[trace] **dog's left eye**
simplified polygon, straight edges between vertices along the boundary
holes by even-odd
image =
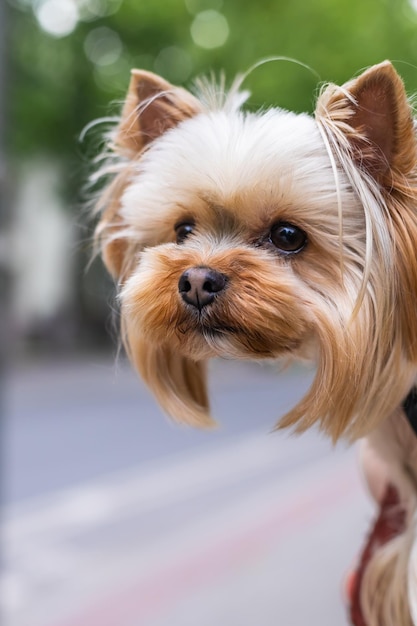
[[[272,227],[269,237],[270,242],[280,251],[287,254],[299,252],[307,244],[307,237],[304,231],[297,227],[289,223],[281,222]]]
[[[185,222],[178,224],[175,226],[176,238],[176,243],[179,244],[183,242],[193,231],[195,224],[192,222]]]

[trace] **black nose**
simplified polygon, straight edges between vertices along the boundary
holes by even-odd
[[[200,310],[205,306],[209,304],[214,300],[215,294],[223,290],[226,284],[226,276],[217,271],[207,267],[194,267],[185,271],[180,277],[178,285],[179,291],[182,297],[185,302],[194,306]]]

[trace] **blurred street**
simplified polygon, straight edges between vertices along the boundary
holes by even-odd
[[[300,437],[270,432],[277,418],[292,406],[308,385],[311,374],[299,368],[278,375],[272,368],[251,364],[216,362],[211,371],[213,412],[220,422],[217,430],[203,433],[169,423],[124,359],[117,363],[106,355],[62,361],[27,363],[11,371],[6,382],[6,412],[3,430],[5,455],[3,488],[1,601],[3,626],[308,626],[347,626],[342,596],[342,580],[363,541],[372,510],[358,475],[355,450],[332,446],[314,431]]]

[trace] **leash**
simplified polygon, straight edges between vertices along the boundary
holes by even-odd
[[[417,437],[417,387],[413,387],[405,399],[402,406],[410,425]]]

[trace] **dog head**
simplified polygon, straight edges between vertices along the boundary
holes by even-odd
[[[108,269],[119,282],[123,339],[131,359],[166,411],[172,416],[189,424],[210,425],[204,363],[214,355],[248,360],[286,357],[315,358],[318,370],[310,391],[279,424],[302,430],[317,422],[335,439],[344,433],[359,437],[396,408],[411,387],[417,356],[417,329],[415,307],[417,288],[417,232],[416,139],[414,123],[403,85],[390,62],[373,67],[341,88],[330,84],[318,98],[315,117],[274,109],[258,113],[242,112],[243,95],[235,92],[215,98],[213,90],[205,89],[196,97],[150,73],[134,70],[120,122],[110,138],[116,173],[99,200],[101,216],[96,233]]]

